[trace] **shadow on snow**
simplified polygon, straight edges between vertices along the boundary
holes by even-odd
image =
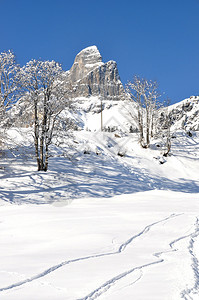
[[[5,165],[7,172],[1,172],[0,177],[1,182],[4,180],[9,182],[8,189],[0,187],[0,199],[8,202],[21,204],[26,203],[39,204],[54,203],[62,201],[68,201],[76,198],[103,197],[110,197],[116,195],[133,193],[147,191],[156,189],[161,190],[168,190],[187,193],[199,193],[199,181],[181,179],[176,182],[167,178],[154,176],[144,169],[126,167],[122,162],[122,158],[117,160],[110,158],[105,160],[102,156],[98,156],[94,154],[85,155],[79,159],[71,161],[64,158],[50,158],[50,167],[48,172],[44,172],[30,171],[36,168],[34,162],[28,161],[30,172],[25,164],[21,159],[21,166],[19,170],[13,160],[12,165]],[[18,158],[16,163],[19,164]]]

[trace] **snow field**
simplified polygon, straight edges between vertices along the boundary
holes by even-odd
[[[160,141],[154,141],[150,149],[141,149],[137,142],[136,134],[125,134],[120,130],[111,133],[98,131],[100,114],[81,113],[81,118],[84,130],[74,132],[74,136],[64,146],[67,151],[66,157],[63,156],[61,150],[55,147],[51,149],[53,155],[50,159],[48,172],[37,172],[35,160],[29,155],[33,154],[29,129],[25,129],[22,133],[13,129],[9,134],[17,139],[10,141],[9,148],[5,153],[6,157],[0,157],[0,299],[5,300],[56,300],[104,299],[111,300],[131,299],[140,300],[163,300],[198,299],[199,281],[199,178],[198,174],[199,164],[199,136],[197,132],[191,138],[181,131],[177,131],[172,142],[171,156],[167,157],[164,164],[160,164],[162,153],[155,145]],[[104,119],[107,123],[119,118],[114,106],[107,109]],[[111,119],[109,111],[115,111],[115,117]],[[119,151],[126,154],[122,157],[118,156]],[[122,118],[119,123],[124,126]]]
[[[196,222],[198,203],[197,195],[186,195],[182,193],[158,191],[151,191],[132,195],[123,195],[107,199],[86,199],[76,200],[68,206],[56,207],[48,205],[38,206],[30,205],[14,206],[1,206],[1,230],[5,233],[1,241],[1,281],[0,291],[3,299],[30,299],[34,299],[36,294],[42,295],[40,299],[94,299],[99,296],[103,299],[119,299],[128,295],[137,299],[177,299],[181,299],[180,295],[185,286],[192,288],[195,283],[195,275],[191,265],[193,258],[189,250],[189,244],[192,237],[197,241],[198,224]]]

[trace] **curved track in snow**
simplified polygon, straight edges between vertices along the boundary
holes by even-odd
[[[144,229],[137,234],[133,236],[126,241],[120,245],[117,251],[98,254],[74,259],[65,261],[51,267],[47,269],[42,272],[31,277],[23,280],[4,287],[0,288],[0,292],[12,289],[41,278],[59,269],[60,268],[73,263],[90,259],[96,259],[96,258],[119,254],[125,250],[127,246],[133,242],[136,239],[150,231],[151,228],[156,225],[166,221],[179,216],[183,214],[171,214],[171,215],[165,218],[147,225]],[[93,298],[89,298],[91,294],[93,295],[100,292],[103,289],[108,286],[110,287],[115,282],[133,272],[133,271],[141,269],[145,267],[163,262],[162,258],[156,262],[151,262],[151,263],[136,267],[133,268],[111,279],[105,284],[82,299],[95,299]]]
[[[191,255],[192,255],[193,265],[192,267],[195,274],[196,281],[194,287],[190,289],[186,290],[181,293],[181,295],[185,300],[189,300],[193,299],[188,295],[192,292],[197,292],[199,287],[199,262],[195,255],[193,254],[193,250],[194,238],[198,237],[199,235],[199,222],[198,217],[196,223],[196,228],[194,232],[187,235],[181,237],[173,241],[169,244],[170,250],[164,252],[154,253],[153,255],[158,258],[159,258],[164,254],[168,253],[169,252],[173,252],[179,250],[176,248],[174,248],[175,244],[181,240],[191,237],[189,248],[188,248]],[[137,270],[143,270],[144,268],[164,262],[164,261],[163,257],[157,261],[135,267],[112,278],[94,290],[86,296],[82,298],[78,299],[79,300],[93,300],[97,298],[103,294],[115,284],[116,282],[132,273]],[[134,238],[132,237],[131,239],[122,245],[121,245],[119,249],[125,249],[125,245],[126,247]],[[142,234],[147,232],[149,230],[151,226],[149,225],[143,230]],[[141,279],[142,275],[133,283],[134,284],[139,280]],[[156,224],[158,223],[153,223],[152,226]]]

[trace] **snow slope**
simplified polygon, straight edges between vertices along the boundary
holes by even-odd
[[[48,172],[37,172],[35,161],[31,156],[31,135],[28,128],[21,132],[13,128],[9,134],[12,138],[4,157],[0,157],[0,300],[7,300],[47,300],[84,300],[98,299],[117,300],[124,299],[147,300],[158,300],[199,299],[199,174],[199,135],[196,131],[192,137],[181,131],[177,131],[172,142],[171,156],[162,161],[162,153],[157,146],[158,141],[154,141],[150,149],[141,149],[137,142],[136,134],[125,133],[120,128],[115,132],[99,132],[100,114],[87,111],[84,103],[84,111],[79,112],[83,130],[74,132],[74,136],[65,146],[67,153],[66,158],[60,149],[53,147]],[[107,111],[113,112],[103,116],[108,122],[115,120],[123,127],[126,123],[113,104]]]
[[[199,243],[198,204],[198,195],[167,191],[151,191],[126,195],[122,195],[111,198],[98,198],[75,200],[68,206],[57,207],[48,205],[41,206],[29,205],[5,205],[1,206],[0,218],[1,222],[1,252],[0,291],[1,299],[76,299],[176,299],[198,299],[198,268],[199,262],[198,251]]]

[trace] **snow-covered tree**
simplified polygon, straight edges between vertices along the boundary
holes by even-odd
[[[133,81],[129,81],[127,85],[127,92],[131,99],[136,105],[136,114],[132,116],[137,125],[139,133],[139,142],[142,147],[148,148],[150,144],[150,139],[153,135],[155,130],[155,126],[158,107],[158,100],[159,96],[158,90],[158,86],[156,81],[146,80],[147,79],[142,79],[138,76],[134,76]]]
[[[19,70],[19,65],[17,65],[14,53],[12,51],[8,50],[9,51],[1,52],[0,55],[0,136],[1,134],[0,140],[2,144],[3,140],[4,134],[6,128],[8,115],[7,114],[8,111],[16,100],[16,95],[18,88],[18,84],[19,76],[18,78]]]
[[[30,60],[21,70],[21,86],[24,92],[24,99],[29,102],[29,116],[32,120],[29,121],[33,123],[34,133],[34,138],[35,152],[37,161],[38,171],[42,170],[47,172],[48,166],[49,150],[49,146],[52,142],[52,139],[54,134],[61,122],[64,123],[60,119],[60,115],[64,108],[68,105],[69,99],[68,88],[65,86],[63,78],[64,74],[60,64],[54,61],[46,61]]]

